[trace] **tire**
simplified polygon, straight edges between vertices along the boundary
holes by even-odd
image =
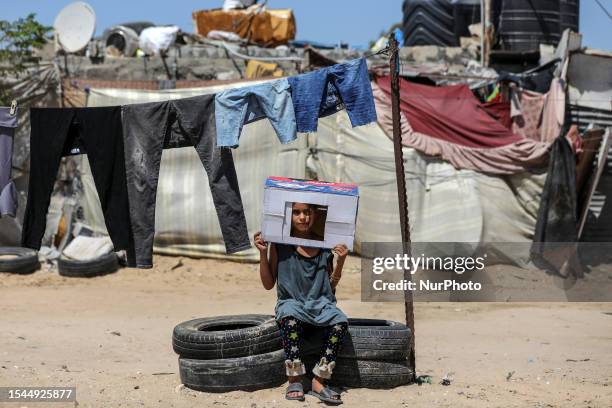
[[[282,349],[280,330],[273,316],[263,315],[235,315],[195,319],[181,323],[174,328],[172,342],[174,351],[181,357],[200,359],[214,359],[233,358],[257,355]]]
[[[86,277],[86,278],[105,275],[114,272],[118,269],[118,261],[116,253],[112,252],[94,259],[85,261],[73,260],[62,257],[58,258],[58,268],[60,276],[71,277]]]
[[[208,360],[202,360],[179,358],[179,370],[181,382],[189,388],[200,391],[211,392],[226,392],[239,390],[246,391],[253,391],[265,388],[277,387],[286,381],[284,361],[285,357],[283,349],[268,353],[244,357]]]
[[[414,374],[408,365],[408,360],[382,361],[338,358],[331,378],[329,382],[330,385],[339,387],[381,389],[389,389],[414,382]],[[307,369],[307,373],[310,373],[317,361],[317,357],[309,356],[304,359]]]
[[[27,274],[32,273],[38,269],[39,269],[40,265],[39,259],[36,251],[27,248],[15,247],[0,247],[0,256],[9,255],[13,255],[17,257],[15,258],[4,259],[0,258],[0,272],[19,274]]]
[[[408,358],[410,338],[410,330],[403,324],[394,321],[370,319],[349,318],[349,333],[345,338],[338,354],[338,358],[370,360],[404,360]],[[305,334],[302,345],[305,354],[318,354],[322,344],[322,337],[320,332]]]

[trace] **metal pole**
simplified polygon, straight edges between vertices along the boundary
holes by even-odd
[[[401,139],[400,102],[399,59],[399,50],[397,41],[392,33],[389,38],[390,56],[391,90],[392,110],[393,138],[399,209],[401,233],[402,239],[402,249],[404,254],[411,256],[411,246],[405,176],[402,146]],[[413,299],[412,292],[408,290],[404,292],[405,298],[405,310],[406,324],[411,332],[411,336],[409,348],[409,365],[416,375],[415,356],[415,332]],[[404,270],[404,279],[411,280],[412,275],[406,270]]]

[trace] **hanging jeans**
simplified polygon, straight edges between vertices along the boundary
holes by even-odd
[[[87,153],[92,174],[103,212],[107,229],[116,251],[127,250],[128,265],[134,266],[134,252],[130,222],[121,118],[121,107],[111,107],[79,108],[32,108],[30,112],[31,133],[30,138],[30,149],[31,155],[29,185],[22,235],[22,246],[39,250],[46,227],[46,218],[53,188],[60,165],[61,157],[71,154],[74,148],[78,148],[80,153]]]
[[[152,252],[155,229],[155,213],[156,195],[162,152],[163,148],[194,146],[206,171],[225,244],[227,253],[233,253],[250,248],[250,244],[247,227],[231,150],[217,148],[215,126],[214,95],[201,96],[169,101],[130,105],[123,106],[123,122],[125,138],[125,157],[131,221],[134,233],[137,266],[141,268],[152,268]]]
[[[280,79],[253,86],[231,89],[217,94],[215,98],[215,106],[217,137],[217,146],[222,147],[238,147],[240,135],[244,124],[266,117],[269,119],[281,143],[286,144],[296,139],[296,120],[289,85],[287,79]]]
[[[355,60],[288,78],[291,89],[291,97],[293,102],[298,132],[316,132],[318,120],[324,110],[329,112],[330,105],[342,103],[347,111],[350,120],[353,127],[371,123],[377,120],[371,85],[368,73],[367,64],[364,58]]]
[[[11,178],[12,162],[13,140],[15,129],[17,125],[17,110],[12,116],[10,113],[10,108],[0,107],[0,217],[7,216],[15,217],[17,206],[17,194],[15,186]]]

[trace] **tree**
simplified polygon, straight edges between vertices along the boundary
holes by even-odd
[[[10,75],[18,77],[27,70],[28,64],[33,61],[32,57],[34,49],[40,48],[47,42],[47,34],[51,31],[52,27],[41,25],[35,18],[35,14],[31,13],[25,18],[19,18],[18,20],[11,22],[4,20],[0,20],[0,77],[5,77]],[[3,87],[0,90],[0,105],[6,105],[10,104],[11,95],[9,91]]]

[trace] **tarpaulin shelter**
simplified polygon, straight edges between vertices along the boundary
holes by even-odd
[[[439,157],[460,169],[469,169],[492,174],[510,174],[545,165],[548,144],[523,137],[514,133],[486,111],[486,107],[477,100],[467,85],[456,85],[437,87],[418,84],[401,79],[400,84],[400,106],[402,118],[402,143],[406,146],[412,147],[426,154]],[[389,134],[391,126],[390,105],[390,77],[379,77],[376,82],[377,87],[373,88],[377,102],[379,120]]]

